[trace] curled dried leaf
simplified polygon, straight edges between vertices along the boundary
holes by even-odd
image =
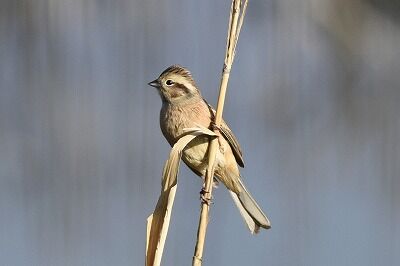
[[[172,209],[177,187],[177,179],[182,152],[187,145],[197,136],[202,135],[216,136],[216,134],[208,129],[199,125],[197,127],[184,129],[185,133],[176,143],[171,150],[169,157],[166,162],[163,171],[161,193],[154,211],[147,219],[146,255],[146,266],[151,266],[160,265],[164,246],[168,230]]]

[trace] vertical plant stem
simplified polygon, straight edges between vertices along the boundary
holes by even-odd
[[[226,92],[231,68],[235,54],[235,49],[246,8],[248,0],[245,0],[244,9],[240,17],[239,27],[238,24],[241,5],[241,0],[232,0],[228,30],[226,51],[220,86],[220,88],[214,124],[218,127],[221,125]],[[200,217],[195,250],[192,263],[193,266],[198,266],[202,265],[202,259],[205,239],[209,217],[209,211],[210,207],[208,201],[202,201]],[[214,138],[210,142],[208,157],[209,160],[205,178],[204,191],[204,198],[211,201],[212,195],[212,186],[214,174],[214,167],[218,146],[219,148],[218,138]],[[216,130],[215,134],[219,134],[218,130]]]

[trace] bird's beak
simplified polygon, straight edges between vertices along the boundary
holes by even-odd
[[[157,78],[156,80],[154,80],[148,83],[148,85],[153,86],[151,87],[159,88],[160,86],[160,84]]]

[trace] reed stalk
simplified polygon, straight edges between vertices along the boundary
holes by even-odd
[[[235,55],[236,47],[247,7],[248,0],[240,1],[242,0],[232,0],[232,4],[231,4],[227,38],[226,43],[226,52],[223,66],[216,112],[214,121],[216,128],[220,127],[222,120],[222,116],[227,88],[231,69]],[[214,138],[210,140],[208,158],[208,163],[203,190],[203,197],[207,200],[203,200],[201,204],[201,209],[198,229],[197,234],[197,240],[194,254],[192,262],[193,266],[202,266],[202,260],[207,227],[209,219],[210,202],[212,198],[212,187],[214,172],[215,161],[218,147],[218,138]],[[219,135],[218,128],[214,132]]]

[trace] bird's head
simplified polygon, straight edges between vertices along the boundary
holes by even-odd
[[[198,90],[190,72],[185,68],[178,65],[173,65],[164,70],[159,77],[155,80],[148,83],[151,86],[157,88],[163,101],[163,102],[174,103],[184,103],[189,100],[194,98],[195,99],[199,97],[201,98],[199,90]]]

